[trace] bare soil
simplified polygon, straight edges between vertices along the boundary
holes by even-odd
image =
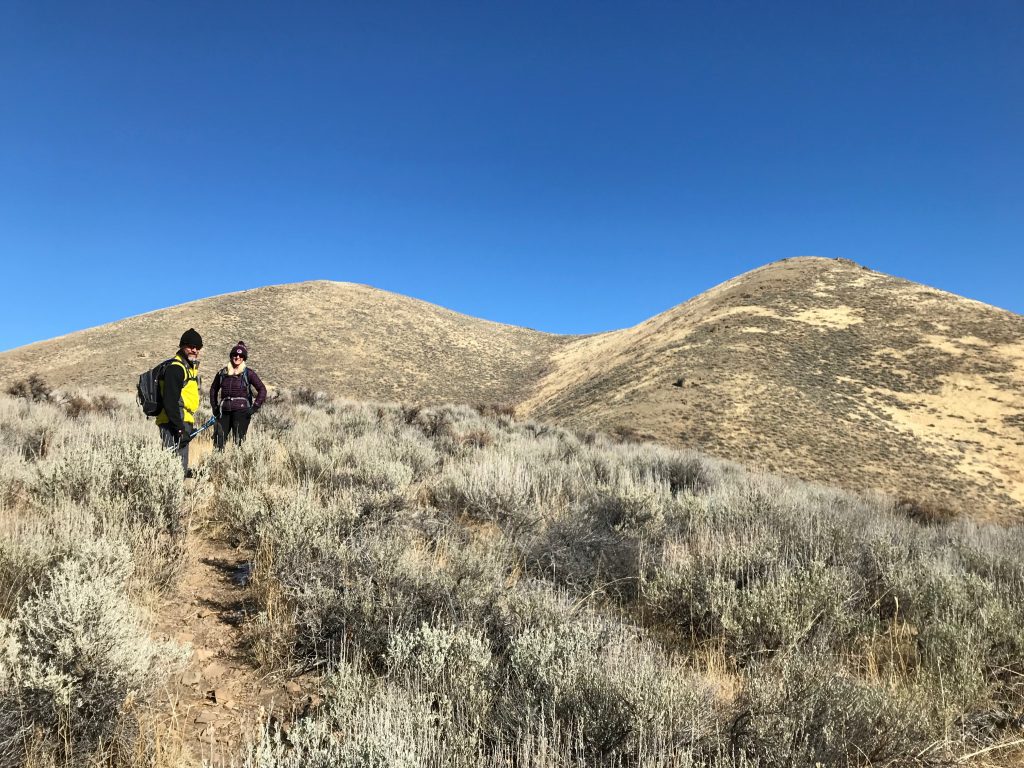
[[[243,625],[254,613],[247,587],[250,570],[249,553],[235,546],[214,520],[201,519],[193,523],[187,562],[174,592],[156,610],[154,636],[192,647],[191,659],[170,684],[165,696],[154,705],[172,725],[172,738],[180,740],[183,752],[197,765],[231,766],[239,764],[245,743],[272,719],[285,723],[315,702],[315,696],[305,694],[309,676],[291,679],[282,673],[262,674],[246,650]]]

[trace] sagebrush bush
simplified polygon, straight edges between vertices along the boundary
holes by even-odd
[[[447,466],[433,492],[434,503],[441,508],[480,519],[507,522],[517,525],[529,525],[535,522],[538,504],[532,476],[526,464],[502,453],[482,452],[465,461]]]
[[[424,624],[414,631],[395,632],[390,639],[387,654],[387,664],[391,673],[407,680],[406,687],[415,687],[426,695],[426,703],[431,710],[448,720],[472,721],[479,724],[487,720],[494,691],[491,645],[485,637],[475,636],[462,627],[451,629]]]
[[[318,716],[302,719],[285,734],[278,728],[268,727],[248,751],[244,762],[245,768],[308,768],[312,766],[351,768],[418,768],[429,765],[458,764],[457,757],[468,758],[472,753],[456,734],[440,726],[437,715],[421,703],[423,696],[410,696],[406,690],[359,674],[348,668],[341,668],[324,682],[324,704]]]
[[[46,403],[21,402],[3,397],[0,401],[0,441],[8,450],[19,453],[25,461],[33,462],[46,456],[49,451],[59,447],[70,431],[66,427],[64,418],[59,409]]]
[[[962,521],[918,523],[890,498],[799,483],[688,452],[572,431],[469,408],[323,403],[279,406],[288,431],[258,429],[243,449],[210,459],[215,508],[254,555],[254,580],[264,611],[248,626],[255,645],[277,649],[260,657],[280,665],[322,665],[362,682],[364,699],[345,699],[355,716],[312,717],[287,751],[282,734],[266,733],[261,743],[270,766],[304,753],[334,760],[407,760],[416,765],[495,765],[517,761],[569,765],[794,765],[935,762],[1007,740],[1024,705],[1024,534]],[[382,732],[368,721],[382,712],[432,724]],[[374,748],[355,757],[347,733],[373,733]]]
[[[48,574],[32,596],[20,606],[14,618],[2,625],[5,661],[0,666],[0,700],[0,754],[16,759],[34,729],[46,734],[48,744],[62,753],[64,759],[85,757],[114,733],[133,702],[145,699],[164,680],[178,654],[173,648],[153,643],[121,585],[132,568],[126,551],[95,551],[79,559],[66,559]]]
[[[111,415],[119,409],[120,405],[114,397],[105,394],[101,394],[91,397],[79,394],[72,394],[62,404],[65,413],[74,420],[91,413],[97,413]]]
[[[580,620],[528,628],[514,639],[508,655],[509,683],[506,687],[505,715],[519,731],[535,718],[552,717],[568,730],[579,734],[583,747],[595,758],[636,757],[644,752],[644,747],[664,739],[689,749],[702,749],[717,732],[717,721],[711,689],[692,676],[679,673],[655,647],[620,625],[603,623],[590,616]]]
[[[930,755],[928,760],[921,759],[935,746],[935,737],[942,732],[929,722],[927,701],[911,691],[896,691],[858,679],[845,670],[841,659],[813,651],[809,653],[783,654],[768,661],[756,663],[751,669],[730,730],[733,748],[751,761],[766,768],[827,765],[835,766],[909,764],[934,761],[941,764],[947,762],[939,755]]]
[[[39,373],[34,373],[23,379],[14,382],[7,387],[7,394],[33,402],[46,402],[50,400],[52,395],[52,388]]]
[[[82,395],[81,400],[15,401],[0,397],[0,571],[0,765],[112,765],[146,751],[137,715],[180,657],[176,647],[152,642],[136,604],[169,587],[182,566],[189,515],[204,495],[201,490],[188,499],[183,496],[180,463],[160,449],[155,429],[134,412],[122,408],[122,398]]]

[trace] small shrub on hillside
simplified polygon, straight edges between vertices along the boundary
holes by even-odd
[[[922,498],[900,497],[896,503],[896,511],[914,521],[922,524],[943,525],[951,522],[960,516],[960,512],[934,499]]]
[[[63,452],[40,464],[29,490],[34,507],[45,517],[49,510],[76,508],[88,510],[92,526],[86,535],[107,537],[127,543],[132,548],[136,562],[141,564],[140,574],[156,589],[167,589],[182,569],[189,507],[185,502],[180,466],[175,457],[163,451],[155,444],[139,445],[132,441],[116,440],[104,445]]]
[[[863,623],[855,608],[858,601],[857,588],[847,571],[831,568],[820,562],[811,562],[807,568],[780,571],[757,583],[749,585],[736,596],[732,613],[723,616],[726,641],[738,656],[745,658],[766,652],[790,649],[813,641],[835,647],[846,647]]]
[[[595,525],[604,526],[616,531],[634,533],[644,532],[654,536],[664,527],[667,508],[671,507],[673,502],[668,485],[645,479],[639,481],[631,476],[617,476],[613,482],[596,486],[593,497],[584,506],[582,513],[593,521]]]
[[[295,606],[300,653],[318,652],[330,657],[341,652],[346,643],[357,643],[374,663],[382,663],[394,632],[413,631],[426,621],[470,626],[484,620],[502,592],[508,566],[498,551],[485,558],[477,547],[454,544],[431,547],[410,531],[391,527],[359,533],[307,565],[322,575],[310,578],[302,572],[280,578]]]
[[[119,410],[120,406],[117,400],[109,395],[101,394],[89,398],[83,395],[75,394],[67,398],[62,404],[65,414],[74,419],[93,413],[109,416]]]
[[[616,446],[612,451],[636,478],[649,478],[649,482],[666,484],[669,494],[705,492],[714,486],[723,471],[723,463],[696,454],[691,451],[673,450],[653,444]]]
[[[647,570],[641,562],[644,550],[642,540],[577,514],[564,514],[549,522],[541,533],[530,540],[526,548],[527,558],[526,564],[532,574],[542,576],[582,594],[628,596],[634,595]]]
[[[14,382],[7,388],[7,394],[33,402],[47,402],[51,400],[52,396],[52,387],[38,374],[34,373],[25,378]]]
[[[0,447],[0,511],[14,508],[20,505],[27,495],[29,487],[32,481],[32,472],[30,466],[23,456],[9,447]]]
[[[487,719],[493,693],[491,649],[486,639],[471,634],[463,628],[448,629],[422,624],[417,630],[397,633],[391,637],[387,653],[387,665],[392,674],[411,681],[427,697],[424,703],[445,718],[480,723]]]
[[[702,683],[672,667],[651,643],[644,642],[623,628],[586,618],[554,625],[525,629],[513,642],[508,656],[509,674],[504,714],[514,728],[523,728],[530,721],[547,713],[567,729],[577,733],[592,758],[616,757],[628,763],[636,760],[646,746],[664,738],[678,749],[706,749],[719,728],[711,690]]]
[[[296,403],[312,407],[319,407],[325,405],[328,399],[325,393],[316,391],[308,387],[300,387],[291,392],[290,399]]]
[[[433,490],[433,501],[439,508],[483,520],[490,520],[521,525],[533,525],[537,517],[535,490],[531,474],[526,464],[504,453],[482,452],[471,459],[446,467],[439,481]]]
[[[629,425],[619,424],[611,427],[610,434],[613,438],[622,443],[630,443],[634,444],[643,442],[646,437],[634,427]]]
[[[11,617],[32,591],[45,584],[47,575],[65,559],[89,564],[92,571],[99,567],[101,572],[126,582],[134,575],[132,564],[132,548],[127,542],[102,535],[99,522],[93,513],[72,504],[36,513],[25,513],[7,516],[1,521],[3,535],[0,539],[0,616]]]
[[[474,405],[474,409],[479,415],[490,418],[505,417],[510,419],[515,417],[516,413],[516,408],[514,404],[510,403],[479,403]]]
[[[45,457],[51,449],[59,448],[65,434],[65,422],[58,409],[48,404],[34,404],[30,402],[21,402],[4,398],[0,403],[0,441],[8,450],[20,454],[25,462],[34,462]]]
[[[405,690],[360,674],[346,665],[339,668],[324,682],[324,703],[318,715],[300,720],[284,734],[279,727],[268,727],[245,756],[244,768],[419,768],[430,765],[468,765],[473,753],[472,747],[465,745],[458,734],[439,727],[437,715],[418,703],[422,697],[412,696]]]
[[[156,444],[140,446],[132,441],[122,441],[97,449],[68,452],[40,466],[38,479],[32,490],[41,504],[50,504],[71,501],[100,510],[116,512],[129,519],[172,532],[180,530],[182,525],[183,491],[180,469],[175,457],[163,451]]]
[[[275,439],[280,439],[294,427],[295,422],[279,404],[270,405],[265,403],[261,410],[258,418],[253,421],[254,431],[267,433]]]

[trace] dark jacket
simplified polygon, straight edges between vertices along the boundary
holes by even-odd
[[[226,366],[218,372],[213,381],[210,392],[210,402],[215,411],[231,412],[249,409],[251,405],[257,408],[263,404],[267,396],[267,390],[257,373],[253,369],[246,367],[239,375],[230,375]],[[247,389],[244,380],[247,376],[249,386]],[[252,399],[252,390],[256,391],[255,399]]]

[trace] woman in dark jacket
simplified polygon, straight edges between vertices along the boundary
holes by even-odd
[[[210,392],[210,402],[218,422],[215,438],[216,449],[223,449],[229,432],[233,431],[235,444],[240,444],[244,440],[252,415],[258,411],[267,397],[267,390],[257,373],[247,366],[248,351],[244,342],[239,340],[229,353],[229,365],[221,369],[215,376]],[[257,394],[253,400],[253,389]]]

